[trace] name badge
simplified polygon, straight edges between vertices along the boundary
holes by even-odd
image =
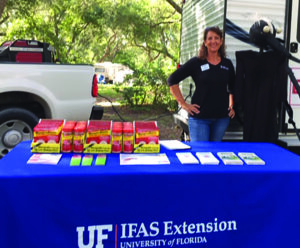
[[[201,66],[201,70],[204,71],[211,69],[209,68],[209,64],[205,64]]]

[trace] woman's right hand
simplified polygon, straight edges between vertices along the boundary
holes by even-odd
[[[185,102],[185,103],[181,105],[182,108],[186,110],[189,114],[193,116],[195,114],[199,114],[200,112],[200,106],[196,104],[189,104]]]
[[[186,103],[183,97],[180,89],[178,84],[176,84],[171,86],[170,85],[170,90],[172,94],[175,98],[181,107],[186,110],[189,114],[193,116],[195,114],[201,113],[200,112],[200,106],[196,104],[190,104]]]

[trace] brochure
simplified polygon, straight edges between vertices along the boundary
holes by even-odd
[[[217,165],[219,164],[219,160],[210,152],[197,152],[196,155],[199,159],[202,165],[203,164]]]
[[[144,165],[155,164],[153,165],[160,164],[170,164],[170,162],[166,154],[165,153],[151,154],[125,154],[121,153],[120,156],[120,165],[134,165],[139,164]]]
[[[107,156],[106,154],[98,154],[96,158],[95,165],[100,165],[102,166],[106,164],[106,160]]]
[[[199,164],[199,162],[197,158],[190,152],[179,152],[181,153],[176,153],[176,154],[178,158],[182,165],[183,164]]]
[[[160,140],[159,143],[166,148],[170,150],[176,150],[188,149],[192,148],[188,145],[178,140]]]
[[[221,160],[222,160],[225,165],[243,165],[243,161],[233,152],[218,152],[217,154]]]
[[[35,153],[37,154],[33,154],[27,162],[27,164],[49,164],[54,165],[58,164],[59,161],[62,155],[63,154],[48,154],[42,153],[44,154],[39,154]]]
[[[239,154],[238,152],[238,156],[243,159],[246,164],[251,165],[265,165],[265,161],[264,161],[254,153],[246,152],[240,152]]]

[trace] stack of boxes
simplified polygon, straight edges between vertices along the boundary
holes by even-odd
[[[85,141],[86,132],[87,126],[87,121],[78,121],[75,126],[74,129],[73,147],[73,151],[76,153],[82,153]]]
[[[76,121],[66,121],[62,129],[61,140],[61,151],[64,153],[68,153],[73,151],[73,144],[74,130],[76,123]]]
[[[52,120],[41,120],[38,125],[34,128],[34,139],[32,143],[32,152],[49,153],[60,153],[58,152],[68,153],[72,152],[77,153],[122,153],[159,153],[160,149],[159,140],[159,130],[155,121],[118,122],[94,120],[86,121],[74,121]]]
[[[135,124],[136,142],[134,143],[139,144],[141,143],[146,144],[158,144],[159,142],[159,130],[157,126],[156,122],[136,121]]]
[[[64,122],[63,120],[54,120],[42,119],[37,125],[34,129],[34,136],[33,141],[31,147],[32,152],[54,153],[59,153],[60,151],[60,142],[61,134]]]
[[[86,134],[86,138],[83,152],[86,153],[110,153],[111,151],[111,129],[112,121],[108,121],[91,120],[88,124]]]
[[[159,130],[155,121],[136,121],[134,122],[135,134],[135,144],[134,149],[136,153],[157,153],[160,151],[159,138]]]
[[[122,149],[122,140],[123,130],[123,126],[122,122],[113,122],[112,127],[112,153],[121,153]]]
[[[131,122],[123,122],[123,132],[122,149],[124,153],[131,153],[133,152],[134,142],[134,132],[133,123]]]

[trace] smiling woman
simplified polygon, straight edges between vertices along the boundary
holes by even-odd
[[[199,58],[211,60],[215,58],[219,61],[220,61],[221,57],[225,57],[226,56],[224,43],[223,40],[223,32],[217,27],[209,27],[205,29],[203,42],[199,51]]]
[[[221,141],[229,123],[229,118],[234,118],[235,114],[233,107],[233,97],[232,93],[235,76],[233,64],[229,59],[225,58],[225,52],[223,38],[223,32],[217,27],[210,27],[205,29],[203,40],[198,57],[192,58],[179,68],[169,77],[168,82],[172,94],[184,110],[188,112],[189,116],[189,131],[191,141]],[[192,97],[191,104],[187,103],[184,98],[179,87],[180,82],[191,75],[196,87]]]

